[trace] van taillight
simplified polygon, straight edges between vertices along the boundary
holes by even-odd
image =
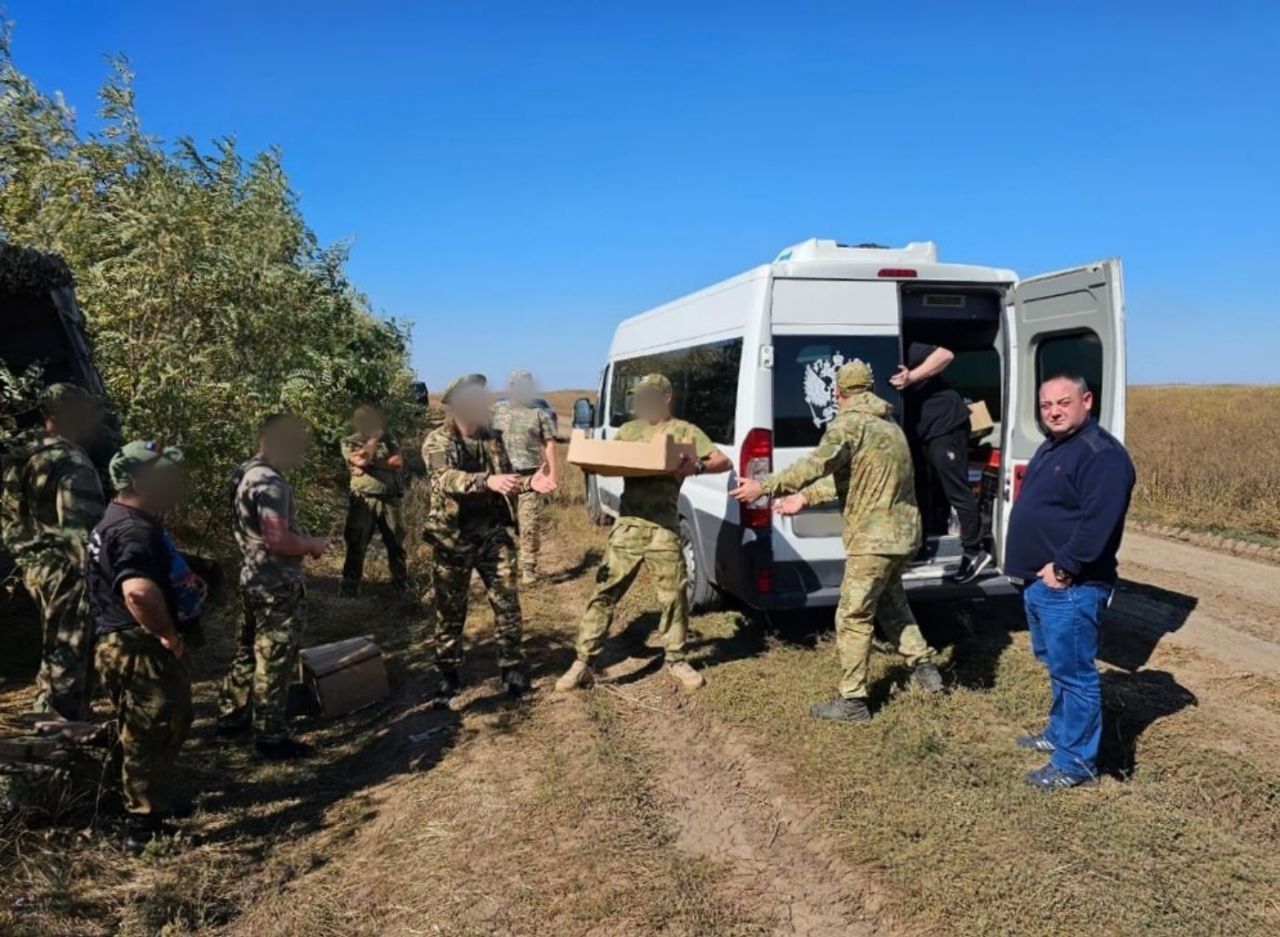
[[[883,268],[878,271],[877,276],[883,278],[915,278],[919,275],[915,269],[907,268]]]
[[[739,470],[739,478],[759,480],[771,473],[773,448],[771,431],[759,427],[749,431],[742,446]],[[740,509],[743,526],[758,528],[771,526],[771,514],[768,498],[762,498]]]
[[[765,565],[756,570],[756,592],[760,594],[766,594],[772,592],[772,570],[771,566]]]

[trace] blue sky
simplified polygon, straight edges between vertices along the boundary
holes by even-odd
[[[482,370],[499,379],[515,366],[529,366],[551,387],[591,385],[617,319],[772,258],[780,247],[813,236],[893,244],[935,239],[945,260],[1009,266],[1027,275],[1117,254],[1126,262],[1131,378],[1136,381],[1279,381],[1280,308],[1270,276],[1280,268],[1280,5],[1272,3],[820,3],[380,2],[168,3],[8,0],[16,60],[46,91],[61,90],[91,126],[108,51],[127,53],[136,71],[139,107],[149,131],[165,137],[234,135],[246,152],[278,144],[309,221],[323,240],[353,239],[350,273],[380,312],[413,322],[415,366],[434,389],[458,371]]]

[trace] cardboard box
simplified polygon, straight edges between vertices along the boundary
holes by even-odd
[[[601,440],[588,438],[583,430],[575,429],[570,440],[567,461],[580,467],[585,472],[604,476],[637,477],[668,474],[676,470],[685,458],[697,458],[695,447],[691,443],[676,443],[668,434],[657,434],[647,442],[622,442],[614,440]]]
[[[995,426],[985,401],[978,401],[968,405],[970,416],[970,424],[971,434],[983,434]]]
[[[333,717],[348,713],[389,697],[389,685],[385,665],[379,648],[369,635],[305,649],[300,652],[300,665],[304,683],[314,692],[324,716]]]

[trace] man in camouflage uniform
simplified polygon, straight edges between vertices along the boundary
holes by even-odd
[[[234,472],[231,485],[234,533],[243,558],[240,580],[243,615],[236,655],[222,687],[218,728],[223,734],[233,734],[252,725],[257,755],[267,760],[282,760],[310,755],[310,746],[290,738],[286,721],[287,692],[296,670],[297,655],[305,625],[304,556],[321,557],[329,545],[325,539],[308,536],[298,527],[293,489],[281,474],[300,466],[310,443],[308,431],[300,419],[287,413],[268,416],[260,426],[258,453]]]
[[[530,477],[542,470],[548,476],[553,491],[557,484],[557,468],[555,428],[548,413],[533,403],[536,387],[532,374],[524,370],[516,370],[510,377],[507,399],[496,402],[492,414],[492,427],[500,433],[514,469],[521,476]],[[519,557],[522,585],[535,584],[542,510],[545,496],[538,491],[527,490],[517,496],[517,524],[519,539]]]
[[[520,668],[522,621],[516,579],[516,548],[511,534],[514,521],[512,499],[525,491],[549,491],[549,478],[544,472],[525,477],[515,473],[500,435],[489,428],[489,408],[484,375],[472,374],[453,380],[442,397],[449,414],[444,424],[425,438],[422,451],[432,495],[424,537],[432,548],[434,593],[438,606],[435,639],[435,659],[442,678],[434,697],[437,705],[447,705],[461,687],[462,638],[472,571],[480,573],[493,611],[502,685],[513,698],[528,690],[528,679]]]
[[[344,596],[353,597],[358,594],[367,549],[375,531],[379,531],[386,549],[392,585],[398,592],[407,589],[407,578],[402,511],[403,483],[401,473],[403,462],[398,442],[385,426],[385,419],[377,407],[362,403],[355,410],[352,417],[353,433],[342,440],[341,450],[351,476],[348,508],[344,530],[346,555],[343,569],[341,591]]]
[[[174,573],[176,553],[162,525],[162,517],[177,504],[181,487],[181,451],[137,440],[124,446],[110,461],[110,474],[116,495],[91,535],[88,546],[87,587],[97,638],[95,661],[103,687],[115,710],[119,735],[120,777],[127,816],[125,848],[140,853],[152,839],[165,832],[164,820],[170,815],[175,762],[193,719],[190,657],[182,631]]]
[[[36,712],[56,712],[71,720],[87,716],[90,673],[91,623],[84,588],[85,543],[106,506],[99,475],[82,446],[92,437],[98,418],[97,403],[88,392],[73,384],[53,384],[40,396],[44,427],[19,435],[6,449],[4,475],[3,539],[22,572],[24,582],[39,610],[42,626],[42,657],[37,679]]]
[[[589,685],[594,679],[589,663],[600,650],[613,619],[615,607],[632,584],[642,564],[650,568],[660,608],[658,631],[664,644],[669,673],[686,689],[701,688],[705,679],[684,659],[688,622],[686,587],[687,573],[680,545],[678,502],[681,484],[688,476],[730,471],[731,462],[698,426],[672,417],[673,386],[663,374],[648,374],[634,388],[634,409],[636,418],[623,425],[614,439],[626,442],[644,442],[661,433],[694,446],[696,458],[685,461],[674,474],[625,478],[619,516],[610,535],[603,562],[597,574],[597,588],[580,622],[575,662],[556,684],[557,690],[567,691]]]
[[[911,456],[904,433],[891,417],[892,407],[873,393],[874,378],[870,366],[856,359],[841,366],[836,379],[839,408],[815,450],[786,469],[759,480],[744,480],[730,494],[745,504],[766,496],[786,496],[774,505],[779,514],[794,514],[807,505],[839,500],[843,507],[846,565],[836,617],[836,635],[842,670],[838,698],[810,710],[815,717],[848,721],[869,720],[867,674],[876,622],[914,670],[913,682],[930,692],[942,691],[942,679],[932,661],[936,652],[928,646],[909,608],[901,580],[903,570],[920,545],[920,524],[915,500]]]

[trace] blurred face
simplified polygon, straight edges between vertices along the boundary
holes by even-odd
[[[1056,438],[1068,436],[1080,428],[1089,418],[1093,397],[1088,390],[1081,391],[1075,381],[1060,379],[1046,381],[1040,388],[1039,403],[1041,419],[1048,432]]]
[[[636,417],[651,422],[660,422],[668,418],[670,414],[671,395],[660,389],[652,387],[641,387],[635,392],[633,405]]]
[[[511,399],[516,403],[522,405],[529,405],[536,395],[534,382],[530,381],[519,381],[511,384],[509,391]]]
[[[82,401],[76,400],[65,404],[55,418],[55,422],[58,433],[73,443],[85,443],[91,440],[98,421],[98,408],[92,401]]]
[[[297,420],[285,420],[273,427],[263,439],[263,450],[269,462],[278,469],[287,470],[298,467],[302,462],[310,446],[310,435],[305,425]]]
[[[360,407],[355,410],[352,419],[354,429],[360,434],[370,436],[382,432],[384,425],[383,415],[374,407]]]
[[[474,426],[487,424],[489,419],[489,404],[488,395],[484,387],[477,385],[470,385],[456,389],[450,397],[450,408],[456,420]]]
[[[162,463],[138,474],[133,481],[133,488],[147,510],[155,514],[164,514],[174,509],[182,499],[184,484],[184,474],[179,467],[170,463]]]

